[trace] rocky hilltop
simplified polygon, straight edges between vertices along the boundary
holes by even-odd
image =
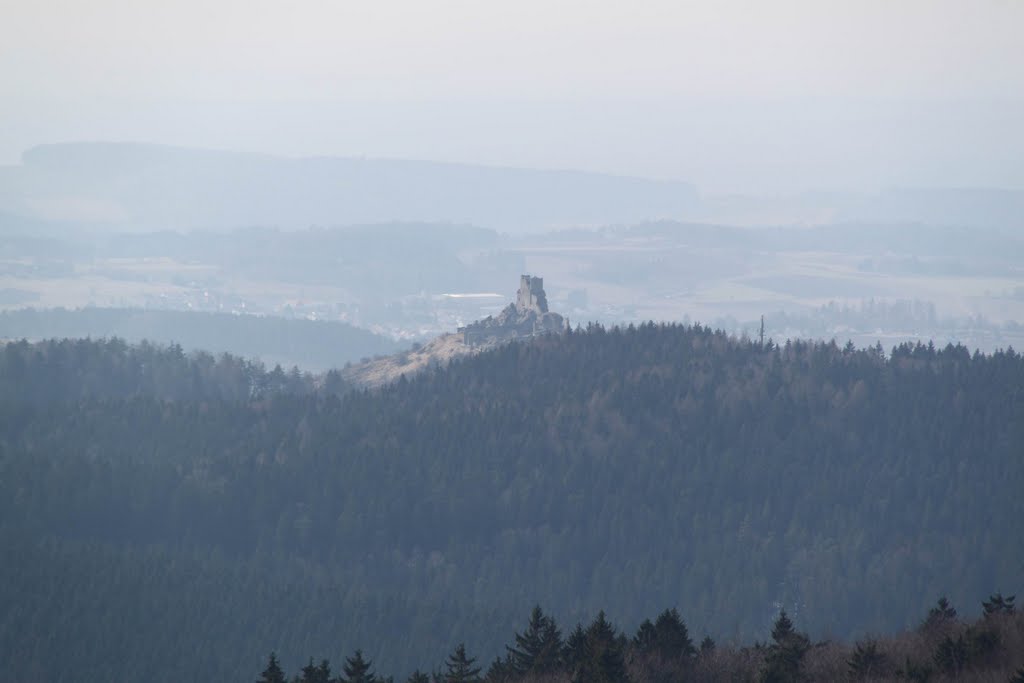
[[[549,311],[542,278],[522,274],[516,302],[507,306],[497,317],[491,316],[485,319],[471,324],[459,330],[465,344],[474,347],[489,345],[540,334],[562,332],[568,327],[565,319],[560,314]]]
[[[403,375],[409,376],[431,367],[444,366],[454,358],[479,352],[497,345],[538,335],[564,332],[568,327],[568,321],[561,315],[549,310],[542,278],[522,274],[515,302],[511,303],[496,316],[490,316],[461,328],[457,332],[441,335],[425,345],[387,357],[375,359],[346,367],[341,373],[347,381],[366,387],[378,387],[398,379]]]

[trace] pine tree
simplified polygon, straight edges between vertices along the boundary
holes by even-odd
[[[448,658],[446,663],[447,669],[444,679],[445,683],[463,683],[476,682],[480,681],[479,675],[480,668],[474,666],[475,658],[468,657],[466,651],[464,644],[460,643]]]
[[[585,632],[584,656],[574,672],[573,683],[628,683],[629,679],[626,670],[624,652],[625,646],[624,639],[620,638],[614,628],[607,620],[602,610]]]
[[[645,654],[655,654],[667,660],[692,657],[696,652],[688,633],[687,627],[675,609],[663,611],[652,625],[651,620],[646,620],[642,623],[633,639],[633,646],[639,652]]]
[[[714,640],[709,636],[705,636],[703,640],[701,641],[699,650],[699,654],[703,656],[711,654],[716,649],[716,644]]]
[[[637,632],[632,641],[633,646],[638,652],[646,654],[654,651],[657,645],[657,639],[655,629],[653,624],[649,619],[645,619],[640,625]]]
[[[315,665],[310,657],[308,664],[302,668],[302,672],[301,683],[331,683],[329,660],[323,659],[319,665]]]
[[[562,640],[560,632],[553,619],[545,615],[539,606],[534,606],[527,628],[522,634],[515,633],[516,647],[507,649],[513,669],[519,674],[536,673],[540,674],[552,672],[561,665]]]
[[[361,649],[357,649],[352,657],[346,658],[343,668],[343,675],[338,679],[340,683],[378,683],[378,678],[371,672],[372,664],[373,663],[364,659]]]
[[[582,663],[586,656],[586,633],[581,624],[577,624],[573,631],[570,634],[563,649],[563,660],[570,670],[576,670]]]
[[[275,653],[271,652],[266,669],[262,672],[261,676],[256,683],[285,683],[285,676],[283,671],[280,666]]]
[[[1000,592],[990,596],[988,600],[982,603],[985,616],[997,614],[1012,614],[1015,610],[1015,595],[1004,598]]]
[[[938,599],[936,606],[930,609],[927,618],[927,622],[946,621],[950,621],[956,619],[957,615],[957,611],[952,606],[946,597],[943,596]]]
[[[654,624],[657,651],[665,659],[690,658],[697,654],[689,635],[687,627],[675,608],[665,611],[658,616]]]
[[[930,609],[926,618],[921,627],[923,631],[930,634],[934,637],[939,637],[950,634],[952,628],[957,622],[957,612],[944,595],[938,599],[936,606]]]
[[[762,672],[762,683],[794,683],[801,680],[800,670],[803,659],[809,647],[809,641],[806,635],[796,631],[786,612],[783,609],[774,624],[772,631],[773,645],[769,647],[765,661],[765,667]]]
[[[784,609],[780,613],[773,625],[772,633],[772,637],[777,645],[787,642],[796,634],[792,621],[788,617]]]
[[[426,674],[417,669],[408,677],[406,683],[430,683],[430,677]]]

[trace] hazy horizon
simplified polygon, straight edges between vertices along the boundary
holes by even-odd
[[[809,3],[646,3],[624,7],[575,3],[489,3],[486,8],[460,2],[344,4],[310,2],[287,8],[269,3],[178,3],[173,7],[144,9],[118,0],[95,3],[45,2],[11,8],[0,31],[0,110],[0,165],[17,164],[23,151],[39,144],[78,141],[128,141],[290,156],[327,156],[411,159],[543,169],[570,169],[693,183],[702,193],[787,194],[818,190],[872,192],[888,187],[1024,187],[1024,49],[1017,37],[1024,22],[1024,4],[1007,2]]]

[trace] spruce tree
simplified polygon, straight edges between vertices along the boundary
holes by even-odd
[[[773,641],[778,645],[788,641],[796,634],[794,626],[783,608],[773,625],[772,634]]]
[[[283,671],[280,666],[275,653],[272,652],[269,656],[268,664],[264,671],[261,673],[261,677],[257,680],[257,683],[285,683],[285,676]]]
[[[659,655],[666,659],[690,658],[697,654],[689,635],[687,627],[675,608],[671,608],[659,615],[654,624],[656,647]]]
[[[372,662],[364,659],[361,649],[357,649],[352,657],[346,658],[343,668],[343,675],[338,679],[340,683],[378,683],[378,678],[371,672]]]
[[[468,657],[464,643],[460,643],[448,658],[446,663],[447,671],[444,678],[444,683],[475,683],[480,681],[479,675],[480,668],[474,666],[475,662],[475,658]]]
[[[988,600],[982,602],[985,617],[996,614],[1012,614],[1015,610],[1015,594],[1004,598],[1001,593],[997,593],[990,596]]]
[[[950,634],[957,621],[957,610],[953,607],[945,596],[940,597],[935,606],[930,609],[921,627],[921,630],[933,638],[939,638]]]
[[[801,680],[800,670],[803,659],[809,647],[809,641],[806,635],[796,631],[785,610],[781,610],[780,614],[773,626],[772,633],[773,643],[768,649],[762,674],[762,683],[795,683]]]
[[[406,683],[430,683],[430,677],[426,674],[417,669],[408,677]]]
[[[307,665],[301,669],[302,676],[300,680],[303,683],[331,683],[329,660],[323,659],[319,665],[315,665],[311,656]]]
[[[602,610],[585,632],[584,656],[574,672],[573,683],[628,683],[629,679],[625,665],[624,648],[624,639],[619,637],[615,629],[607,620]]]
[[[576,670],[582,663],[586,656],[586,633],[581,624],[578,623],[567,639],[563,651],[563,661],[570,670]]]
[[[657,640],[654,625],[649,619],[645,619],[640,625],[637,632],[633,638],[632,643],[635,650],[640,653],[645,654],[653,652],[657,645]]]
[[[531,673],[543,674],[556,670],[561,664],[562,641],[560,632],[553,619],[545,615],[539,606],[534,606],[527,628],[522,634],[515,633],[515,648],[507,648],[510,661],[516,672],[520,675]]]
[[[933,623],[943,621],[951,621],[957,618],[957,612],[951,605],[946,597],[942,595],[937,602],[936,606],[930,609],[926,621],[928,623]]]

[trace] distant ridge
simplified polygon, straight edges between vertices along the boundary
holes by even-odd
[[[21,165],[0,166],[0,232],[37,223],[47,232],[225,229],[256,226],[290,229],[404,221],[471,224],[512,233],[571,227],[640,223],[661,220],[752,226],[921,223],[928,225],[996,229],[1018,234],[1023,230],[1024,190],[980,187],[892,187],[873,192],[812,191],[782,196],[702,195],[689,183],[574,170],[534,169],[419,160],[318,156],[295,158],[247,152],[189,148],[140,143],[72,142],[36,146],[23,153]]]
[[[7,167],[0,175],[0,210],[28,217],[110,224],[121,230],[220,228],[260,225],[288,228],[399,220],[465,222],[509,231],[686,216],[700,203],[696,190],[690,184],[569,170],[542,170],[425,161],[331,157],[286,158],[259,154],[184,148],[136,143],[64,143],[36,146],[23,154],[21,166]]]

